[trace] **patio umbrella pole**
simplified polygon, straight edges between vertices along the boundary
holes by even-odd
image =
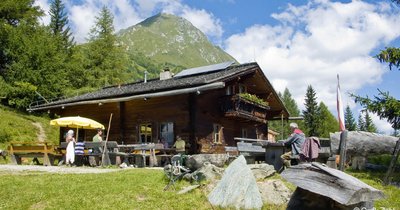
[[[107,146],[108,139],[109,135],[110,129],[113,113],[111,113],[108,127],[106,138],[103,150],[102,159],[102,166],[106,166],[110,165],[110,159],[108,155]]]

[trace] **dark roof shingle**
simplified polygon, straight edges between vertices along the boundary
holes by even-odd
[[[83,101],[95,100],[100,99],[115,98],[135,95],[147,93],[151,93],[169,90],[179,89],[183,88],[192,87],[208,84],[219,81],[224,81],[235,75],[243,73],[256,67],[260,68],[257,63],[246,63],[248,64],[234,65],[221,70],[208,73],[194,75],[190,75],[185,77],[173,78],[165,80],[151,80],[145,83],[144,82],[132,83],[119,86],[112,86],[103,88],[97,91],[69,98],[31,107],[31,109],[40,109],[51,106]]]

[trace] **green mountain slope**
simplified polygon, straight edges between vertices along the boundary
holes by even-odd
[[[200,30],[193,26],[190,22],[183,18],[172,15],[162,13],[149,18],[138,24],[122,30],[117,33],[118,39],[121,45],[125,47],[130,57],[137,65],[136,68],[147,67],[146,63],[152,62],[154,66],[152,68],[156,68],[161,65],[167,66],[176,71],[185,68],[189,68],[235,60],[234,58],[218,47],[209,42],[206,36]],[[155,72],[150,69],[150,73],[158,73],[161,69]],[[143,64],[143,57],[149,60]]]
[[[49,126],[50,119],[47,117],[42,117],[31,115],[21,112],[16,111],[10,108],[0,105],[0,114],[1,118],[0,123],[0,149],[6,149],[8,143],[12,141],[25,142],[31,142],[40,141],[50,142],[58,144],[59,140],[59,128],[54,126]]]

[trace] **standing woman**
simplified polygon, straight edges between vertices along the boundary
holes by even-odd
[[[66,152],[66,164],[68,165],[72,165],[74,163],[75,159],[75,152],[74,145],[75,143],[74,132],[73,130],[69,130],[67,133],[66,138],[67,145]]]

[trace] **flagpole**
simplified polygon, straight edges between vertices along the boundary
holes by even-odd
[[[341,95],[340,91],[340,87],[339,74],[337,74],[337,109],[338,115],[339,127],[339,131],[343,131],[345,130],[344,113],[343,108]]]
[[[339,74],[337,74],[337,107],[339,126],[339,131],[341,132],[340,136],[339,153],[339,170],[343,171],[345,167],[346,156],[347,138],[348,131],[345,129],[344,115],[342,101],[340,91],[340,89]]]

